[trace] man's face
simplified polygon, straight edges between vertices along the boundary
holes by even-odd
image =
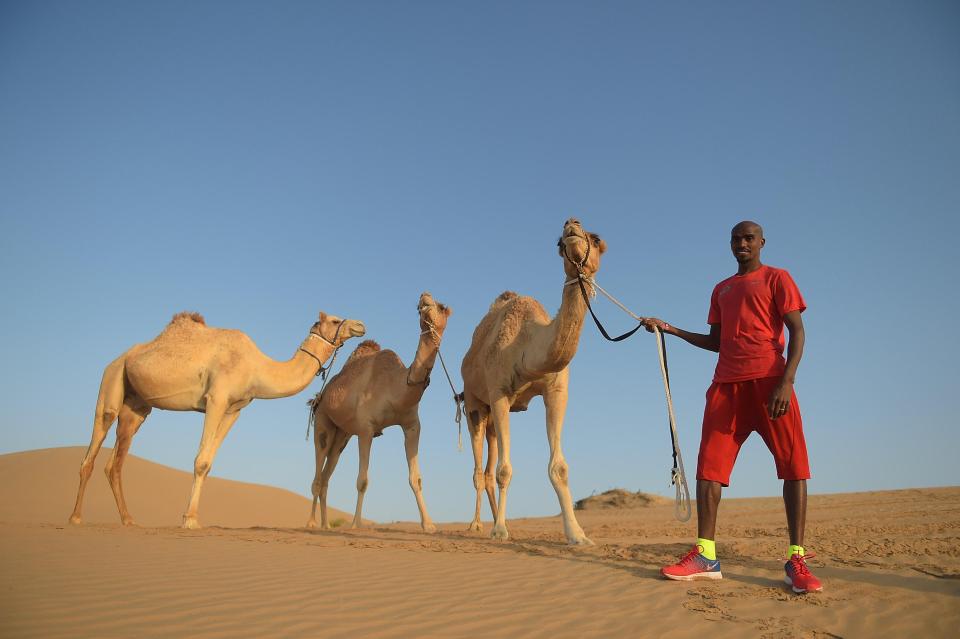
[[[761,229],[754,225],[738,225],[731,231],[731,249],[737,261],[742,264],[759,258],[761,250],[765,243]]]

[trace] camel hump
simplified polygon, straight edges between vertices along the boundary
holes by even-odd
[[[174,315],[170,322],[170,325],[178,324],[195,323],[205,326],[206,325],[204,317],[199,313],[195,312],[183,311]]]
[[[381,347],[375,340],[365,340],[359,344],[351,354],[350,359],[357,357],[361,357],[376,353],[381,351]]]
[[[503,291],[494,301],[491,305],[490,309],[491,311],[499,307],[512,300],[519,298],[519,294],[513,291]]]

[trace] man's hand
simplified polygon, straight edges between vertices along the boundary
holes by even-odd
[[[767,405],[768,414],[771,420],[775,420],[788,412],[792,396],[793,384],[786,380],[782,380],[774,390],[769,399]]]
[[[641,322],[647,331],[652,333],[654,331],[654,327],[658,328],[661,332],[668,333],[673,333],[673,327],[660,319],[654,318],[643,318],[642,322]]]

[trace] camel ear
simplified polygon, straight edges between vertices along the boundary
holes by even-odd
[[[607,245],[605,241],[597,235],[593,234],[592,237],[594,244],[598,249],[601,255],[607,250]]]
[[[452,308],[448,306],[443,306],[442,310],[443,310],[445,317],[449,317],[452,313]]]
[[[325,321],[327,317],[326,313],[320,310],[318,318],[321,323]]]

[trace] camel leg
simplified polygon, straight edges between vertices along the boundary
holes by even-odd
[[[129,450],[133,438],[152,409],[144,404],[136,403],[127,398],[120,410],[118,422],[116,443],[112,453],[104,469],[105,474],[111,486],[123,526],[136,525],[126,506],[122,488],[122,467]]]
[[[321,477],[325,462],[330,454],[336,437],[336,428],[325,414],[318,412],[315,417],[314,424],[314,438],[316,461],[315,475],[312,485],[313,502],[310,517],[306,525],[309,528],[316,528],[316,512],[322,485]]]
[[[336,437],[332,444],[331,449],[324,464],[321,474],[321,482],[319,498],[321,513],[321,528],[327,530],[331,529],[328,518],[327,509],[327,497],[329,480],[335,469],[341,454],[352,436],[342,430],[336,429],[335,432]]]
[[[69,520],[71,524],[80,524],[82,520],[81,515],[83,500],[87,483],[92,472],[96,458],[113,423],[117,418],[123,399],[123,363],[121,357],[106,367],[102,379],[96,408],[91,440],[79,470],[80,478],[77,496],[74,509]]]
[[[421,428],[418,416],[414,415],[412,419],[403,425],[405,450],[409,473],[408,478],[409,484],[414,493],[421,519],[421,525],[424,532],[431,533],[436,532],[436,528],[427,511],[422,493],[422,479],[418,462],[418,450]]]
[[[491,415],[494,423],[500,455],[497,467],[497,480],[499,488],[496,517],[492,533],[492,537],[496,539],[505,540],[509,538],[505,520],[507,493],[512,476],[512,466],[510,460],[510,445],[509,416],[510,400],[504,396],[499,396],[492,401],[491,408]]]
[[[183,516],[182,528],[199,529],[200,525],[197,519],[198,506],[203,484],[211,468],[219,445],[226,433],[218,437],[220,429],[224,426],[227,432],[240,413],[225,414],[226,402],[219,398],[208,396],[202,437],[194,465],[194,480],[187,509]]]
[[[485,433],[487,448],[487,460],[483,477],[485,490],[491,510],[492,516],[496,519],[497,507],[495,488],[495,471],[498,461],[498,445],[496,435],[493,429],[488,428]]]
[[[362,526],[362,504],[364,496],[368,486],[368,471],[370,452],[372,441],[372,437],[368,436],[358,436],[359,450],[359,468],[356,486],[358,494],[354,518],[350,528],[355,529]]]
[[[482,532],[481,513],[481,502],[484,489],[484,474],[481,466],[482,462],[484,434],[488,429],[487,423],[489,413],[467,395],[467,419],[474,461],[473,481],[476,492],[476,500],[475,515],[467,530],[478,532]]]
[[[568,485],[568,477],[569,469],[562,452],[561,439],[563,423],[567,401],[567,392],[561,391],[544,393],[543,399],[545,404],[547,434],[550,450],[550,457],[548,465],[548,475],[555,490],[559,500],[565,533],[568,543],[577,545],[586,544],[593,545],[592,541],[586,537],[574,514],[571,496]]]

